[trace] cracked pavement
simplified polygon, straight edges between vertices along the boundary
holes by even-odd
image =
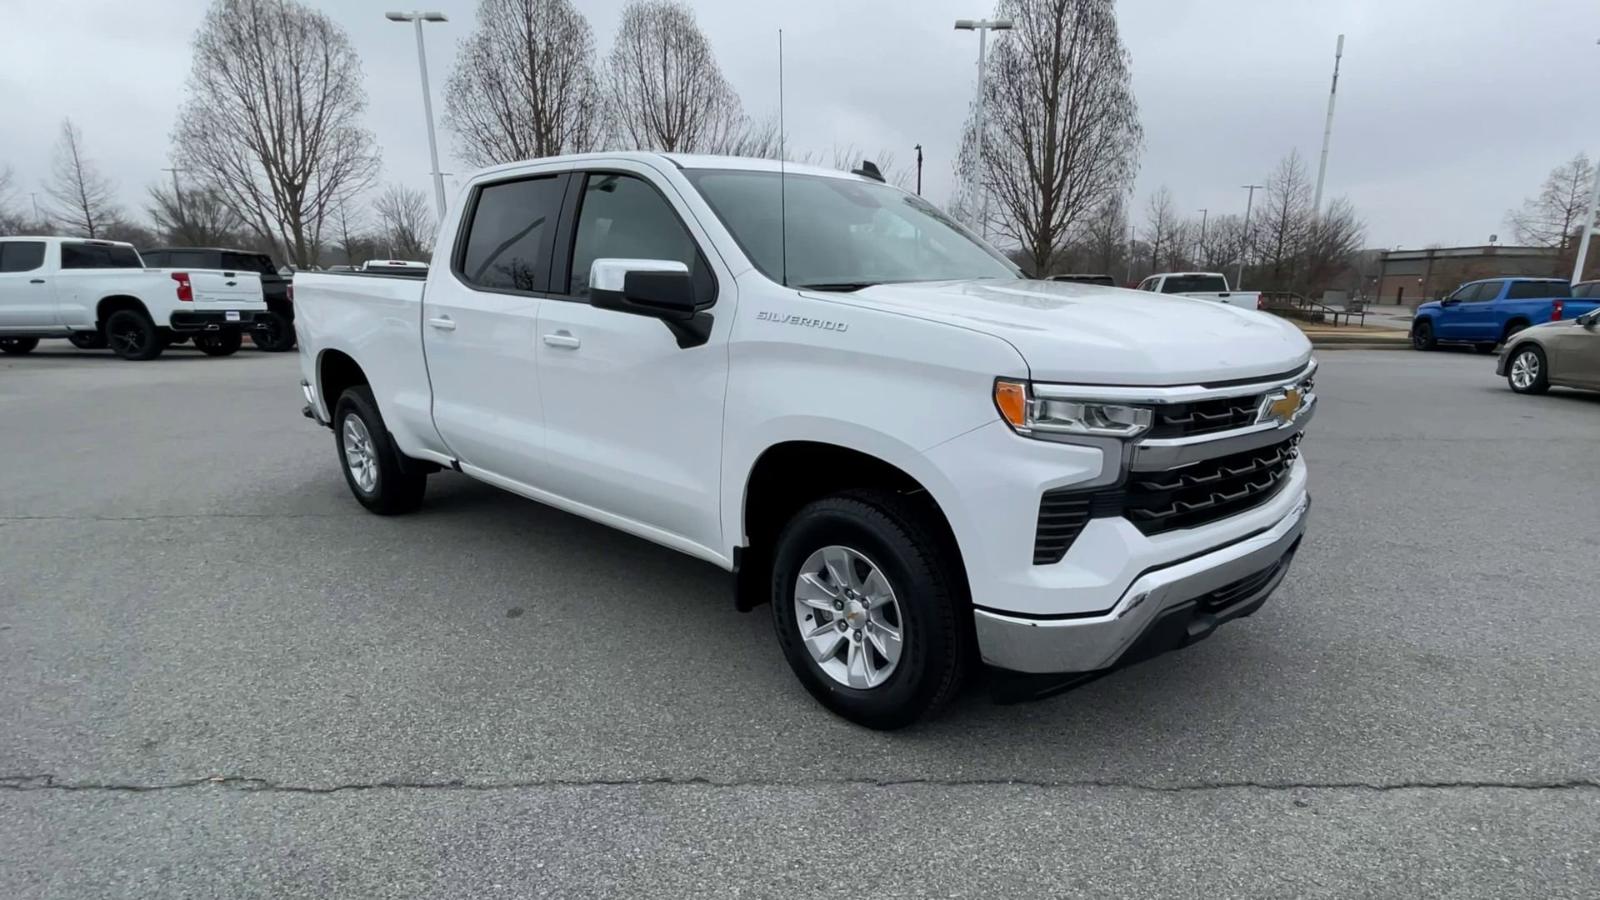
[[[734,613],[727,577],[706,565],[450,474],[433,479],[423,513],[390,520],[367,515],[348,497],[326,433],[298,416],[296,359],[248,352],[216,361],[183,349],[143,365],[47,344],[32,356],[0,361],[0,627],[0,896],[836,896],[1379,896],[1594,897],[1600,882],[1600,558],[1595,552],[1600,396],[1516,397],[1471,353],[1324,352],[1319,415],[1306,444],[1316,501],[1307,542],[1285,584],[1262,611],[1195,646],[1040,702],[998,707],[972,689],[940,719],[895,735],[868,733],[825,715],[791,678],[772,639],[768,612]]]

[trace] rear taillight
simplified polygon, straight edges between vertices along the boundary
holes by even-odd
[[[1551,321],[1558,321],[1562,319],[1564,308],[1564,301],[1560,299],[1556,299],[1553,304],[1553,309]]]
[[[177,300],[185,302],[193,302],[193,292],[189,274],[182,272],[173,272],[170,277],[177,283],[176,292]]]

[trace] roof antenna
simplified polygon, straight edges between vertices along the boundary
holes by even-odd
[[[783,32],[781,27],[778,32],[779,102],[779,152],[780,174],[780,222],[781,282],[783,286],[788,287],[787,268],[786,220],[786,137],[784,116],[783,65]]]

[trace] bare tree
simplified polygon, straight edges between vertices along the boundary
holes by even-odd
[[[0,166],[0,234],[14,234],[20,231],[25,224],[24,216],[14,208],[14,176],[11,166]]]
[[[676,0],[633,0],[625,7],[606,71],[606,91],[613,142],[633,148],[677,152],[724,153],[739,149],[750,128],[736,93],[723,77],[710,46],[688,6]]]
[[[1036,272],[1049,272],[1054,256],[1080,219],[1127,189],[1133,178],[1142,135],[1131,79],[1130,59],[1120,40],[1112,0],[1000,0],[997,16],[1014,20],[1016,29],[1001,34],[990,57],[986,83],[987,120],[984,159],[978,159],[976,117],[969,116],[957,169],[963,183],[984,185],[995,203],[990,224],[1021,246]]]
[[[280,244],[291,262],[304,267],[316,263],[328,217],[338,205],[373,182],[380,164],[371,134],[359,124],[366,105],[360,62],[345,32],[325,15],[294,0],[215,0],[194,39],[188,99],[181,109],[174,137],[176,156],[260,237]]]
[[[1123,198],[1119,193],[1097,207],[1083,225],[1080,244],[1083,270],[1096,274],[1125,275],[1128,259],[1128,217]]]
[[[374,210],[380,225],[378,239],[388,247],[393,257],[409,260],[423,260],[431,256],[435,228],[427,197],[422,191],[409,188],[399,184],[390,184],[374,203]]]
[[[1178,261],[1180,253],[1181,236],[1180,232],[1181,222],[1176,212],[1172,192],[1165,186],[1161,186],[1147,199],[1144,231],[1150,246],[1152,270],[1159,271],[1182,268]]]
[[[445,86],[445,124],[458,134],[458,156],[470,165],[481,166],[595,149],[601,126],[601,94],[595,70],[595,42],[588,22],[569,0],[479,0],[474,33],[459,45],[456,65]]]
[[[874,153],[870,155],[860,150],[854,143],[841,145],[835,144],[826,151],[806,151],[797,157],[789,157],[795,162],[831,168],[843,171],[852,171],[861,167],[864,162],[871,161],[878,169],[888,183],[904,189],[913,183],[914,171],[904,166],[898,165],[894,151],[881,147]]]
[[[149,187],[146,211],[165,243],[183,246],[235,246],[241,244],[245,223],[212,186],[193,188],[179,195],[175,189],[158,184]]]
[[[52,165],[52,177],[44,189],[52,200],[51,212],[65,228],[76,234],[93,238],[101,235],[107,226],[118,217],[119,212],[114,200],[115,188],[86,156],[81,132],[69,119],[63,119]]]
[[[1245,245],[1245,234],[1241,216],[1228,214],[1212,217],[1207,221],[1203,236],[1196,246],[1196,265],[1203,270],[1227,272],[1231,283],[1233,277],[1232,272],[1242,257]]]
[[[1266,180],[1266,196],[1251,244],[1259,259],[1269,288],[1283,290],[1292,289],[1296,274],[1297,260],[1313,225],[1314,212],[1311,207],[1312,187],[1305,165],[1297,150],[1291,150]]]
[[[1582,220],[1587,214],[1588,198],[1596,171],[1585,154],[1580,153],[1550,172],[1539,194],[1526,200],[1520,210],[1508,212],[1507,219],[1519,241],[1529,244],[1566,250],[1581,232]]]

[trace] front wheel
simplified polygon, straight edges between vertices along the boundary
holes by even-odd
[[[237,329],[226,329],[214,332],[204,332],[194,335],[193,340],[196,348],[208,356],[218,357],[231,355],[238,351],[242,345],[242,333]]]
[[[0,353],[11,355],[23,355],[31,352],[38,346],[39,338],[21,337],[19,338],[0,338]]]
[[[369,510],[380,515],[392,515],[414,511],[421,505],[425,491],[427,471],[422,463],[404,457],[391,439],[370,389],[365,385],[347,389],[336,402],[333,417],[333,428],[345,478],[356,499]]]
[[[1548,365],[1544,355],[1537,345],[1528,343],[1514,351],[1507,372],[1508,384],[1514,392],[1525,394],[1542,394],[1548,392],[1549,386]]]
[[[1431,351],[1435,349],[1437,344],[1431,323],[1424,321],[1414,324],[1411,335],[1413,349],[1420,351]]]
[[[970,618],[961,581],[949,562],[951,555],[928,524],[933,513],[923,504],[889,491],[860,491],[828,497],[805,506],[786,525],[775,542],[771,590],[775,627],[788,663],[810,693],[831,711],[875,730],[900,728],[934,712],[959,690],[968,663]]]

